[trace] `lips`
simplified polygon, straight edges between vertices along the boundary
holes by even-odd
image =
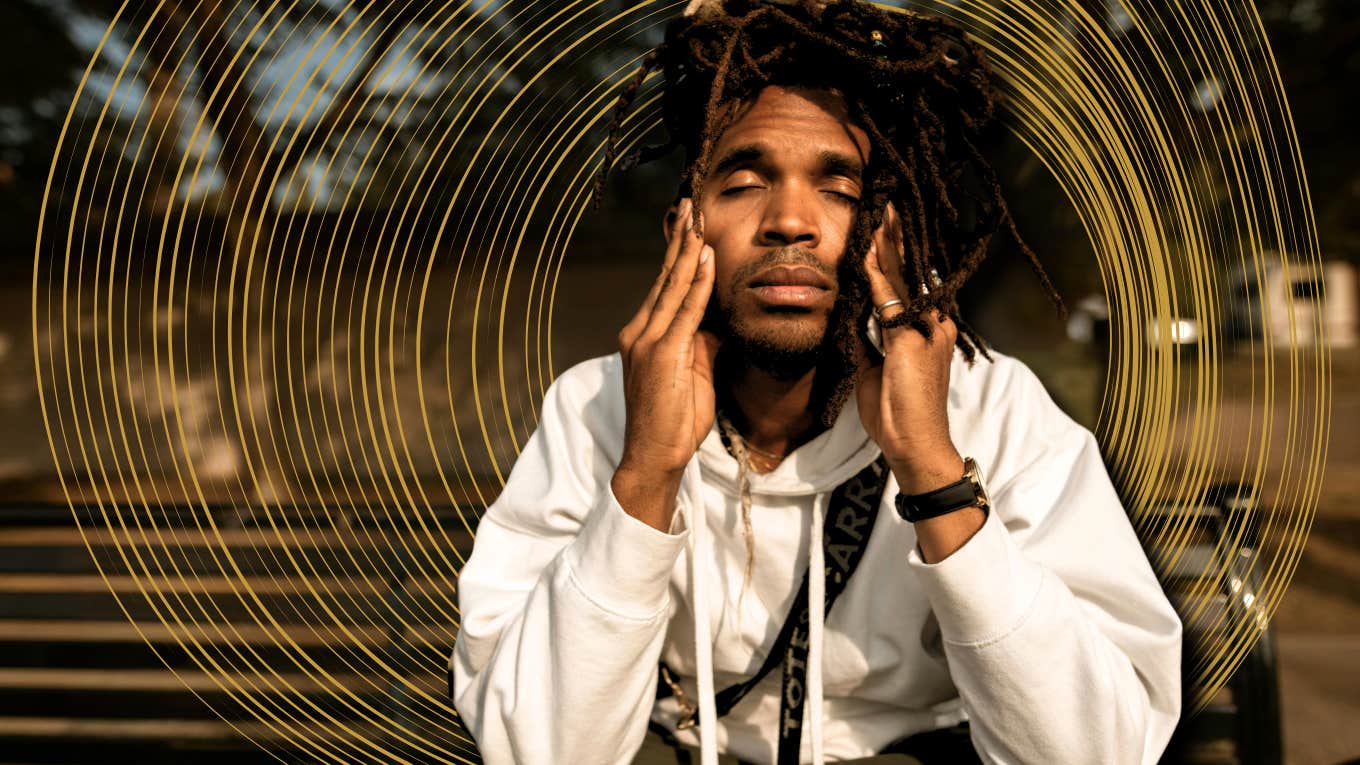
[[[832,286],[828,279],[819,272],[809,267],[798,267],[780,266],[769,269],[758,274],[751,280],[750,286],[754,288],[771,286],[776,287],[810,287],[828,291]]]
[[[763,271],[750,280],[749,287],[758,299],[768,306],[804,308],[813,308],[827,299],[833,286],[825,276],[812,268],[780,266]]]

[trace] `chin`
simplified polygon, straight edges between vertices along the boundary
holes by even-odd
[[[729,351],[736,353],[743,362],[764,370],[780,378],[796,378],[815,367],[822,353],[827,324],[825,316],[819,314],[760,311],[755,316],[745,317],[731,326]]]
[[[739,333],[748,340],[771,346],[782,347],[791,352],[807,352],[820,347],[825,335],[827,324],[825,315],[787,312],[764,311],[739,325]]]

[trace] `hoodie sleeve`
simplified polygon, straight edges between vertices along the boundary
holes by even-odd
[[[556,381],[545,396],[538,428],[524,447],[500,496],[484,515],[477,530],[473,551],[459,575],[458,594],[461,623],[450,665],[451,692],[456,709],[487,763],[623,762],[641,745],[655,696],[657,666],[668,619],[670,573],[689,535],[660,532],[624,512],[609,484],[622,442],[622,411],[622,390],[611,391],[604,364],[573,368]]]
[[[1155,764],[1166,746],[1180,714],[1181,624],[1155,576],[1110,481],[1093,435],[1062,413],[1027,366],[1012,360],[1013,370],[1003,398],[991,410],[1001,426],[1001,442],[1024,445],[1007,474],[988,484],[994,507],[983,527],[964,545],[942,561],[927,565],[916,548],[907,556],[938,620],[950,671],[970,719],[973,742],[983,760],[996,763]]]

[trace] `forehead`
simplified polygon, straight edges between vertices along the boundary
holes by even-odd
[[[867,162],[870,144],[866,132],[851,121],[844,99],[833,91],[769,86],[762,90],[754,101],[743,105],[738,117],[723,133],[714,150],[714,155],[720,157],[729,147],[757,144],[769,151],[772,159],[782,158],[795,161],[800,157],[813,158],[831,152],[857,158],[863,163]]]

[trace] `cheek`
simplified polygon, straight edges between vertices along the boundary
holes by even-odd
[[[725,296],[730,293],[734,280],[742,268],[743,248],[739,247],[735,238],[729,228],[710,224],[705,221],[705,241],[715,249],[715,278],[713,294]]]
[[[733,292],[734,282],[737,272],[737,265],[730,260],[724,259],[720,254],[716,259],[715,279],[712,291],[713,299],[719,300],[724,304],[728,303]]]
[[[836,239],[840,249],[847,245],[858,214],[854,208],[846,208],[828,216],[829,224],[827,228],[827,237]]]
[[[841,253],[830,265],[834,268],[838,267],[843,259],[852,256],[849,250],[852,231],[856,217],[852,214],[838,216],[829,233],[829,239],[827,243],[831,252]]]

